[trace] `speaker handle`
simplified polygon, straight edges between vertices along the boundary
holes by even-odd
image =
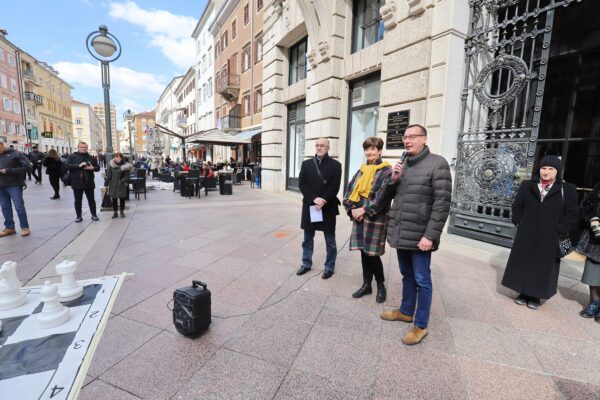
[[[203,286],[201,287],[205,290],[207,290],[207,284],[203,282],[197,280],[193,280],[192,283],[193,288],[197,288],[199,286]]]

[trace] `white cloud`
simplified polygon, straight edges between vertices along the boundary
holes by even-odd
[[[195,43],[191,35],[196,25],[197,21],[193,18],[188,16],[176,15],[164,10],[160,10],[152,9],[148,10],[140,8],[134,1],[128,1],[123,3],[119,3],[111,2],[109,12],[110,16],[116,19],[121,19],[143,28],[149,37],[149,45],[160,49],[163,54],[177,66],[186,69],[190,67],[194,63]]]
[[[124,67],[110,65],[111,94],[128,97],[136,99],[157,99],[162,92],[166,84],[160,81],[158,77],[150,73],[140,72]],[[52,65],[60,73],[60,77],[74,86],[80,85],[81,86],[101,89],[101,71],[99,65],[90,63],[78,63],[63,61]]]

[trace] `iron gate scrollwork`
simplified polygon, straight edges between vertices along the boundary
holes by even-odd
[[[466,64],[464,82],[454,190],[451,209],[450,232],[502,245],[510,245],[514,234],[511,218],[511,209],[515,193],[522,180],[530,178],[533,165],[540,121],[555,9],[583,0],[470,0],[471,13],[470,30],[465,43]]]

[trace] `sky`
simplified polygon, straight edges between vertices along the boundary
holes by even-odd
[[[111,85],[110,100],[117,108],[117,120],[119,129],[123,129],[122,113],[128,109],[139,112],[153,109],[161,93],[173,77],[184,74],[194,62],[195,44],[191,35],[206,5],[205,0],[0,0],[0,27],[8,31],[7,39],[39,60],[46,62],[58,71],[60,77],[74,87],[72,94],[74,99],[90,104],[103,102],[103,91],[101,85],[100,63],[89,54],[86,47],[86,37],[104,23],[111,34],[116,36],[122,47],[122,55],[115,61],[110,63]]]

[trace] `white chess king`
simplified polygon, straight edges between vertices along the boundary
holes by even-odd
[[[65,260],[55,266],[56,271],[61,277],[61,282],[58,287],[58,294],[61,302],[66,302],[74,300],[83,296],[83,288],[75,279],[74,274],[76,270],[76,265],[75,261]]]
[[[55,327],[64,323],[70,318],[70,310],[60,303],[58,295],[58,284],[53,284],[47,280],[41,290],[42,301],[44,303],[42,311],[37,316],[37,321],[39,326],[45,329]]]
[[[19,307],[26,302],[26,295],[20,291],[21,283],[18,279],[16,273],[16,269],[17,263],[12,261],[6,261],[0,269],[0,310],[7,310]]]

